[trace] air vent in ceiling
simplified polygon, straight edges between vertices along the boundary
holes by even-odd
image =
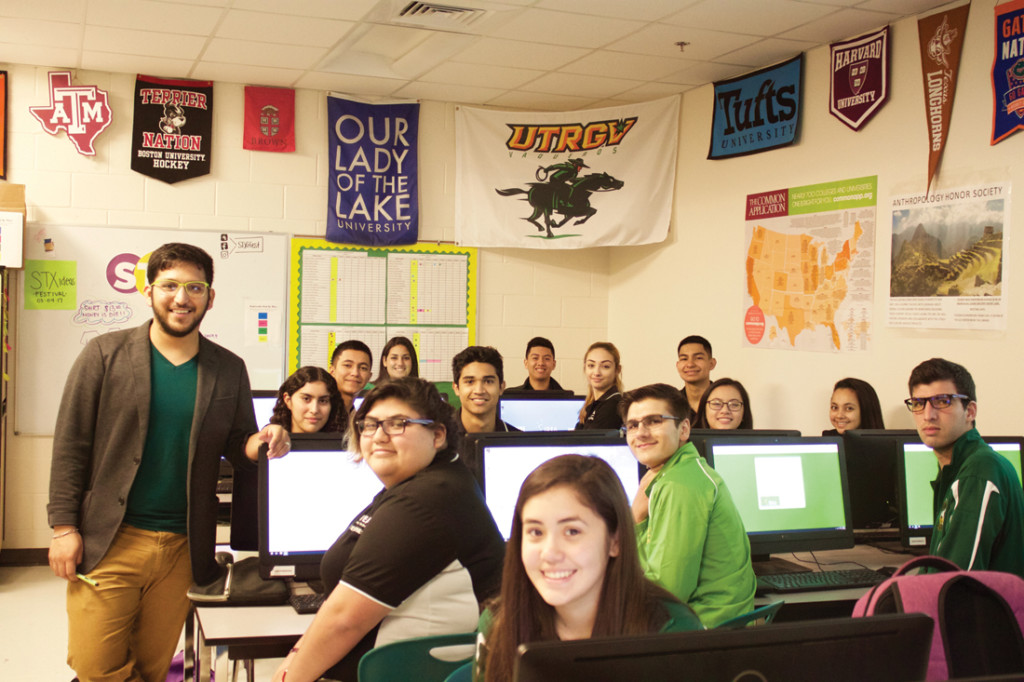
[[[425,28],[455,30],[466,30],[489,13],[486,10],[424,2],[414,2],[407,3],[400,11],[394,19],[395,23]]]

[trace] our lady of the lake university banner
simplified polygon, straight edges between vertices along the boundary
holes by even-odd
[[[415,244],[418,236],[418,137],[419,103],[406,103],[375,105],[328,95],[328,128],[330,163],[326,239],[333,242],[375,246]]]
[[[680,100],[678,96],[645,103],[573,112],[509,112],[460,107],[456,110],[456,241],[461,245],[555,249],[654,243],[665,240],[670,221],[678,141]]]

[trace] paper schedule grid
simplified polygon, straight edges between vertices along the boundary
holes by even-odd
[[[389,324],[454,325],[467,325],[467,311],[465,303],[468,293],[468,259],[464,256],[421,254],[390,254],[388,258],[388,292],[387,318]]]

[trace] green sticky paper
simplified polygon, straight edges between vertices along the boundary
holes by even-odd
[[[77,261],[59,261],[25,260],[25,310],[75,310],[77,305]]]

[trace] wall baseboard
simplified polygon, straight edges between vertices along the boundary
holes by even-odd
[[[44,548],[29,548],[27,549],[8,549],[0,550],[0,566],[23,566],[44,565],[48,565],[48,549]]]

